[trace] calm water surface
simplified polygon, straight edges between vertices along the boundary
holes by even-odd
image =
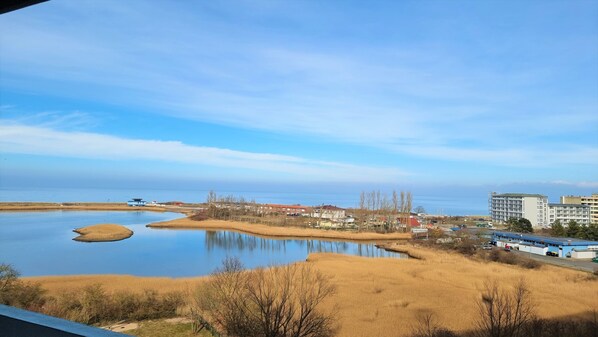
[[[80,274],[129,274],[143,276],[169,276],[173,277],[207,275],[219,266],[223,258],[230,256],[238,257],[248,268],[288,263],[305,260],[310,252],[329,252],[374,257],[406,257],[401,254],[383,251],[368,243],[335,242],[318,240],[289,240],[269,239],[231,232],[194,230],[162,230],[145,228],[146,224],[174,219],[183,216],[177,213],[141,212],[72,211],[50,211],[46,212],[0,212],[0,263],[10,263],[25,276]],[[116,242],[84,243],[71,240],[77,235],[72,229],[99,223],[116,223],[124,225],[134,231],[134,235],[128,239]]]

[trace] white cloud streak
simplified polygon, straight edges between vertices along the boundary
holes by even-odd
[[[311,160],[293,156],[265,153],[246,152],[213,147],[193,146],[176,141],[131,139],[86,132],[64,132],[42,127],[28,126],[2,121],[0,128],[0,152],[10,153],[107,160],[145,160],[195,165],[199,167],[205,166],[231,168],[241,172],[248,170],[281,174],[296,180],[313,180],[322,179],[328,181],[376,182],[393,181],[407,174],[393,168],[362,166],[342,163]]]
[[[21,21],[5,20],[0,29],[19,34],[0,34],[2,71],[9,75],[25,75],[27,87],[34,80],[41,79],[45,90],[52,91],[55,84],[77,85],[72,95],[142,107],[151,112],[193,120],[286,134],[314,136],[322,139],[390,149],[391,153],[443,160],[469,161],[511,166],[540,166],[550,163],[596,163],[597,133],[597,95],[585,95],[580,99],[539,93],[529,94],[527,90],[560,81],[560,64],[533,62],[525,67],[517,63],[518,58],[506,53],[513,70],[492,66],[492,59],[479,64],[468,61],[478,55],[447,47],[437,40],[380,46],[375,44],[340,44],[297,38],[288,34],[273,34],[251,20],[259,21],[259,13],[275,9],[243,4],[245,14],[230,9],[210,8],[223,17],[237,14],[242,21],[236,29],[225,20],[161,3],[129,2],[57,2],[46,5],[47,16],[35,15]],[[511,45],[494,45],[480,32],[478,44],[467,45],[468,52],[480,46],[496,52],[511,49]],[[296,8],[290,13],[283,13],[297,24],[309,17],[309,10]],[[18,88],[19,80],[7,75],[5,82]],[[147,18],[160,18],[156,25],[147,25]],[[589,48],[587,54],[596,56],[596,48]],[[567,44],[555,38],[553,45]],[[595,34],[583,41],[596,41]],[[65,13],[71,20],[64,21]]]

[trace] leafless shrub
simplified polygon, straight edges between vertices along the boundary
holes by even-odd
[[[520,280],[511,292],[506,291],[500,288],[497,283],[486,283],[482,295],[481,299],[478,303],[479,317],[477,323],[479,330],[478,337],[518,337],[523,336],[524,329],[523,328],[534,320],[534,308],[528,288],[524,281]]]
[[[551,337],[555,336],[570,337],[598,337],[598,312],[592,311],[588,317],[568,319],[535,319],[524,327],[524,335],[527,337]]]
[[[427,313],[418,316],[412,337],[457,337],[457,334],[439,325],[435,317],[432,313]]]
[[[198,221],[204,221],[209,219],[209,217],[206,211],[204,210],[194,214],[189,217],[191,220]]]
[[[520,261],[519,265],[520,265],[525,268],[530,269],[536,269],[541,267],[542,265],[541,263],[537,261],[530,258],[521,258]]]
[[[195,318],[200,321],[200,327],[215,326],[228,336],[249,337],[256,336],[287,337],[322,337],[333,336],[335,332],[332,315],[319,310],[322,302],[334,292],[334,288],[327,278],[308,265],[290,265],[276,268],[245,271],[238,259],[227,258],[223,261],[223,266],[212,275],[212,279],[199,287],[195,297],[193,312]]]
[[[25,282],[19,279],[19,272],[10,265],[8,264],[0,264],[0,304],[4,304],[31,310],[39,310],[45,302],[45,291],[39,284],[35,283]]]
[[[159,294],[153,290],[146,290],[141,293],[124,291],[113,293],[106,292],[99,283],[84,288],[67,291],[48,299],[41,311],[46,314],[88,324],[93,324],[126,320],[140,320],[172,317],[176,315],[176,310],[184,304],[183,297],[179,291],[165,294]]]
[[[489,254],[484,256],[486,258],[491,261],[503,263],[511,265],[518,265],[525,268],[530,269],[535,269],[539,268],[543,265],[539,262],[530,258],[516,255],[511,252],[507,252],[496,249],[492,249]]]

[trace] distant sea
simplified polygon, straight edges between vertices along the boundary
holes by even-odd
[[[208,190],[172,189],[149,189],[135,188],[131,189],[73,188],[11,188],[1,187],[0,192],[0,202],[14,201],[21,202],[125,202],[133,198],[142,198],[148,201],[166,202],[171,201],[180,201],[192,203],[205,202]],[[357,207],[359,200],[359,191],[318,191],[307,192],[290,190],[285,192],[273,191],[254,191],[250,190],[240,191],[224,191],[214,190],[219,195],[232,195],[261,203],[315,205],[330,204],[342,207]],[[472,196],[457,195],[443,196],[420,195],[413,193],[413,207],[422,206],[429,214],[450,215],[488,215],[487,196],[483,194]]]

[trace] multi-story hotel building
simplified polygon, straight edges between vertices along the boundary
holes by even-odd
[[[593,193],[592,196],[561,196],[561,204],[571,204],[586,205],[590,207],[590,221],[593,223],[598,223],[598,194]]]
[[[579,225],[588,225],[590,222],[590,206],[586,205],[576,204],[554,204],[552,203],[548,205],[549,209],[549,219],[548,221],[551,226],[553,225],[555,221],[559,220],[561,224],[565,226],[572,220],[576,221]]]
[[[506,223],[511,217],[516,219],[525,218],[529,220],[533,227],[542,227],[548,225],[548,200],[547,196],[536,194],[521,194],[513,193],[499,194],[492,192],[489,199],[489,211],[493,221],[500,223]]]

